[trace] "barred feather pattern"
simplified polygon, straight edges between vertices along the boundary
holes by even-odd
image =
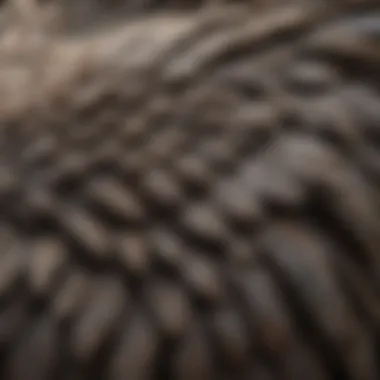
[[[379,143],[380,101],[380,10],[375,2],[353,2],[333,6],[295,5],[254,16],[242,8],[201,13],[178,21],[156,18],[138,26],[129,25],[117,37],[82,43],[73,56],[58,43],[53,53],[43,55],[44,68],[30,68],[30,80],[13,99],[9,91],[17,84],[0,79],[6,95],[1,107],[0,152],[0,377],[5,380],[207,380],[211,379],[258,380],[375,380],[379,378],[380,272]]]

